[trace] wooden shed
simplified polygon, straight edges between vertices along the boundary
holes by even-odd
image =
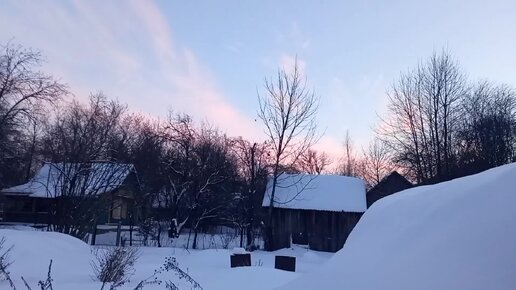
[[[375,202],[380,199],[387,196],[400,191],[413,187],[413,184],[404,177],[394,170],[393,172],[382,179],[377,185],[370,189],[367,193],[367,204],[368,208]]]
[[[348,236],[366,209],[366,193],[363,181],[357,178],[334,175],[283,174],[279,177],[274,198],[272,232],[272,238],[270,242],[270,251],[288,247],[292,244],[306,245],[313,250],[335,252],[342,248]],[[262,204],[265,208],[270,206],[272,189],[272,184],[270,180]]]

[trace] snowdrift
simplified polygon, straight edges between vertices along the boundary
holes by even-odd
[[[70,282],[69,286],[87,284],[92,282],[90,262],[93,260],[89,245],[78,239],[67,235],[53,232],[48,232],[6,229],[0,229],[0,237],[5,237],[7,241],[5,247],[14,246],[9,256],[13,262],[9,269],[12,277],[15,281],[17,285],[22,285],[20,278],[22,275],[35,288],[37,281],[46,279],[49,263],[52,258],[52,276],[55,281],[64,281]],[[6,281],[0,281],[0,289],[7,286]],[[75,289],[85,289],[83,287]]]
[[[468,289],[516,289],[516,164],[514,163],[474,175],[430,186],[424,186],[406,190],[376,202],[364,215],[349,237],[343,249],[316,271],[309,273],[279,289],[311,290],[316,289],[335,290],[350,289],[355,290],[368,289],[401,290]]]

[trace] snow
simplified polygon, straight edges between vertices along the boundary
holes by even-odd
[[[249,253],[243,248],[239,247],[235,247],[232,252],[234,254],[244,254]]]
[[[35,231],[26,231],[6,229],[0,229],[0,236],[7,239],[5,247],[14,246],[10,255],[11,260],[14,263],[10,266],[9,271],[16,284],[22,289],[21,275],[31,284],[35,286],[39,280],[45,280],[47,273],[50,260],[53,259],[52,270],[54,281],[61,281],[68,287],[60,287],[56,289],[85,289],[84,285],[92,282],[90,275],[91,271],[90,262],[93,257],[90,252],[90,247],[80,240],[67,235],[49,232]],[[0,289],[9,289],[6,281],[0,281]]]
[[[206,290],[271,290],[294,280],[307,273],[312,271],[330,258],[333,254],[308,250],[300,247],[296,247],[272,252],[255,251],[251,253],[252,267],[230,268],[230,256],[234,251],[230,249],[190,250],[175,248],[140,247],[138,260],[135,266],[135,272],[129,284],[125,285],[119,289],[133,289],[136,284],[150,275],[163,264],[165,257],[172,256],[176,258],[180,267],[195,279]],[[14,262],[10,268],[11,275],[19,289],[24,289],[20,276],[24,277],[35,290],[38,281],[46,278],[49,260],[53,260],[52,274],[54,289],[72,289],[83,290],[100,289],[100,283],[93,280],[93,273],[89,264],[94,258],[91,252],[92,247],[81,241],[72,237],[58,233],[35,231],[0,229],[0,236],[6,236],[8,245],[15,244],[10,257]],[[297,257],[296,273],[274,269],[274,255],[287,255]],[[167,273],[161,278],[178,282],[173,274]],[[164,285],[145,286],[145,290],[164,289]],[[7,281],[0,281],[0,289],[9,289]],[[180,289],[190,289],[188,286]]]
[[[274,207],[280,208],[313,210],[336,211],[355,212],[364,212],[367,208],[365,187],[363,181],[358,178],[335,175],[284,174],[283,174],[278,177],[278,183],[274,198]],[[262,206],[269,206],[272,192],[272,178],[268,183]]]
[[[25,195],[42,198],[51,197],[55,197],[60,195],[60,188],[71,185],[64,183],[67,179],[85,176],[81,180],[87,189],[86,193],[99,194],[110,191],[120,187],[130,172],[135,170],[132,164],[99,163],[90,163],[86,165],[75,163],[45,163],[33,177],[26,183],[2,190],[1,192],[6,195]],[[83,186],[79,184],[75,186]]]
[[[452,289],[457,290],[516,289],[516,193],[514,189],[516,174],[516,162],[475,175],[429,186],[423,186],[403,191],[380,200],[374,204],[365,214],[352,232],[343,248],[322,267],[280,288],[281,290],[294,289],[298,290],[319,289],[331,290],[350,289],[359,290],[363,289],[408,290]]]
[[[352,232],[342,250],[335,254],[312,251],[298,246],[273,252],[256,251],[251,253],[252,267],[229,268],[230,259],[233,249],[188,250],[181,248],[141,247],[139,256],[131,282],[120,289],[132,289],[136,283],[152,274],[155,269],[161,266],[166,256],[172,256],[176,258],[180,266],[202,285],[205,290],[289,290],[321,289],[328,290],[346,289],[361,290],[409,290],[452,289],[457,290],[516,289],[516,221],[514,181],[516,177],[516,164],[511,164],[476,175],[435,185],[412,188],[392,195],[376,202],[365,214]],[[35,288],[38,280],[45,279],[49,260],[53,260],[54,289],[100,289],[100,283],[93,280],[90,263],[93,259],[90,246],[69,236],[17,227],[18,230],[0,229],[0,236],[6,236],[8,245],[14,244],[10,271],[19,289],[23,289],[21,275]],[[296,272],[288,272],[274,269],[274,255],[296,256]],[[0,281],[0,289],[8,289],[6,281]],[[166,279],[176,279],[173,274],[167,273]],[[164,289],[155,285],[144,289]]]

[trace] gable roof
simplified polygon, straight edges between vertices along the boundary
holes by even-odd
[[[61,196],[64,190],[72,194],[92,195],[96,195],[111,191],[120,187],[130,173],[135,171],[133,164],[127,164],[104,162],[98,162],[94,163],[45,163],[27,183],[4,189],[0,191],[3,195],[23,195],[32,197],[49,198]]]
[[[396,171],[392,171],[389,175],[385,176],[382,180],[368,191],[366,195],[368,206],[369,207],[375,202],[380,199],[384,197],[406,189],[413,187],[414,185],[404,177]]]
[[[380,182],[368,190],[367,194],[372,193],[378,191],[382,191],[386,190],[390,193],[393,193],[397,191],[403,190],[414,186],[412,183],[403,176],[396,171],[394,171],[387,175],[380,180]],[[387,188],[383,188],[388,186],[389,184],[394,182],[398,182],[398,187],[402,188],[401,189],[391,192],[392,190],[393,189]]]
[[[278,176],[278,182],[274,198],[274,207],[279,208],[330,211],[359,212],[363,212],[367,209],[366,198],[366,194],[364,182],[358,178],[335,175],[284,174]],[[269,179],[263,200],[262,205],[267,208],[270,204],[272,189],[272,179]]]
[[[413,184],[403,176],[396,171],[392,171],[391,173],[383,178],[382,179],[378,184],[384,183],[389,181],[390,180],[394,179],[398,179],[399,181],[404,183],[408,186],[413,186]]]

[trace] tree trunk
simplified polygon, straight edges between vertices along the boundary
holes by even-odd
[[[246,231],[246,250],[251,251],[249,250],[253,250],[254,242],[254,238],[252,232],[252,226],[247,226]]]
[[[188,241],[187,239],[186,249],[188,249],[190,244],[190,239],[192,231],[191,227],[189,230]]]
[[[158,247],[161,247],[161,224],[158,220],[158,230],[157,239]]]
[[[131,219],[131,223],[129,227],[129,245],[132,246],[133,242],[133,224]]]
[[[242,227],[240,227],[240,248],[243,248],[243,244],[244,228]]]
[[[197,249],[197,242],[198,230],[196,229],[194,229],[194,237],[192,247],[192,249]]]
[[[95,222],[95,226],[94,224],[91,240],[91,245],[95,245],[96,243],[97,228],[97,224]]]
[[[270,199],[268,214],[268,222],[266,227],[265,240],[265,250],[270,251],[274,250],[273,235],[273,218],[274,200],[277,182],[278,176],[278,170],[279,158],[277,158],[278,160],[275,167],[273,175],[273,181],[271,194]]]

